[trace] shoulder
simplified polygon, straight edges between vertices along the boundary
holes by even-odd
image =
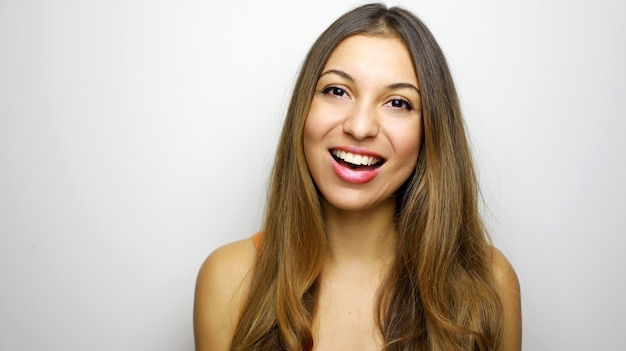
[[[252,266],[254,262],[256,254],[252,238],[248,238],[227,244],[217,249],[210,254],[201,266],[199,278],[210,278],[216,275],[221,275],[224,277],[229,277],[232,275],[240,276],[245,275]]]
[[[196,350],[228,350],[239,316],[242,306],[245,301],[249,279],[249,274],[253,266],[256,254],[251,238],[231,243],[219,248],[209,255],[202,265],[196,283],[194,306],[194,330],[196,346]]]
[[[497,291],[503,306],[504,322],[504,337],[502,351],[517,351],[521,350],[521,309],[520,286],[517,274],[508,260],[496,247],[491,247],[491,263],[494,274]]]
[[[499,287],[515,288],[519,291],[519,282],[516,274],[514,269],[508,260],[501,251],[491,245],[490,249],[491,263],[494,274]]]

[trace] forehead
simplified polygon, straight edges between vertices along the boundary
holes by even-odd
[[[417,85],[417,78],[412,58],[409,51],[403,41],[395,36],[382,36],[354,35],[342,40],[335,49],[334,49],[324,67],[324,71],[331,69],[336,69],[344,71],[351,75],[355,75],[374,78],[377,77],[397,81],[402,81]]]

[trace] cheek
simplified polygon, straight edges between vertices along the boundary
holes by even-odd
[[[303,145],[305,156],[307,160],[307,164],[308,163],[310,152],[311,152],[312,144],[314,144],[315,134],[312,126],[308,117],[307,117],[304,128],[303,133]]]
[[[316,151],[321,143],[319,127],[318,123],[316,123],[315,118],[310,115],[306,119],[303,133],[303,137],[302,142],[305,159],[307,166],[311,172],[315,169],[316,159]]]
[[[306,118],[303,133],[303,145],[307,159],[322,143],[324,137],[328,129],[328,121],[324,118],[325,114],[320,114],[313,104]]]
[[[396,139],[395,148],[399,155],[406,160],[408,164],[415,166],[419,152],[420,147],[422,140],[422,136],[421,123],[419,124],[410,126],[406,126],[406,128],[398,129],[396,134],[397,138]]]

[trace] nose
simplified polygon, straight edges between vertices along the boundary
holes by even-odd
[[[343,128],[344,132],[353,136],[357,140],[363,140],[367,138],[374,137],[378,134],[379,126],[375,109],[371,107],[360,104],[355,106],[350,111],[343,124]]]

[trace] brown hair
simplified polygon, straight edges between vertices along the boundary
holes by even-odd
[[[318,282],[327,248],[319,196],[306,164],[302,143],[304,126],[316,84],[327,59],[338,44],[347,37],[360,34],[394,36],[402,40],[411,54],[421,92],[424,134],[417,165],[412,175],[398,191],[397,222],[397,244],[395,260],[379,292],[377,321],[385,341],[384,350],[498,350],[502,334],[501,304],[496,291],[490,264],[488,240],[478,210],[477,183],[456,92],[444,55],[430,32],[422,22],[410,12],[398,7],[387,8],[380,4],[369,4],[352,10],[335,21],[317,40],[308,52],[295,86],[280,139],[268,193],[262,243],[256,260],[248,296],[232,342],[231,350],[308,350],[313,347],[312,318],[315,308]]]

